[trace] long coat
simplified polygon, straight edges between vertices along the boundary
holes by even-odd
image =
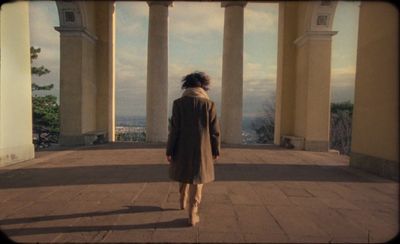
[[[172,157],[169,170],[169,177],[173,180],[185,183],[196,184],[201,184],[210,182],[214,180],[214,165],[213,156],[220,155],[220,131],[216,113],[216,107],[214,102],[204,97],[183,96],[173,102],[172,114],[168,138],[166,155]]]

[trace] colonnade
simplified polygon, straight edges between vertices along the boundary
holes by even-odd
[[[288,138],[300,150],[329,151],[330,77],[331,42],[336,32],[331,29],[337,3],[333,1],[322,1],[300,2],[279,2],[277,79],[275,125],[275,144],[279,145]],[[90,142],[92,134],[103,133],[108,141],[114,141],[115,103],[115,2],[97,2],[57,1],[60,20],[60,26],[56,28],[60,33],[60,143],[64,145],[81,145]],[[399,12],[391,4],[382,2],[361,2],[360,12],[352,138],[350,165],[391,178],[398,178],[399,158],[399,121],[398,24]],[[29,2],[16,2],[1,5],[0,17],[0,166],[34,158],[32,139],[31,82],[29,45]],[[241,133],[243,94],[243,28],[245,1],[224,1],[220,4],[225,10],[223,44],[221,115],[222,142],[229,144],[241,144]],[[147,142],[165,142],[167,137],[168,57],[168,8],[172,6],[172,1],[149,1],[149,14],[147,85]]]
[[[233,144],[241,144],[242,140],[242,115],[243,93],[243,43],[244,13],[245,1],[227,1],[220,5],[225,8],[223,50],[222,80],[221,115],[222,142]],[[168,80],[168,8],[172,6],[172,1],[149,1],[149,19],[147,73],[146,122],[146,128],[147,142],[154,143],[167,141],[167,134]]]

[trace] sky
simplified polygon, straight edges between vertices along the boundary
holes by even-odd
[[[181,77],[188,73],[198,70],[208,73],[211,78],[210,98],[216,102],[219,112],[220,106],[222,62],[223,27],[224,10],[219,3],[207,2],[175,2],[169,9],[169,61],[168,74],[169,114],[171,110],[172,101],[181,95],[180,83]],[[147,54],[148,6],[146,2],[138,1],[116,1],[116,116],[144,116],[146,109],[146,74]],[[244,73],[243,96],[243,116],[256,116],[263,113],[263,105],[274,93],[276,89],[278,3],[247,3],[244,14]],[[353,101],[358,21],[359,2],[339,2],[333,24],[333,29],[339,33],[333,37],[332,52],[331,100],[335,102],[348,100]],[[33,81],[42,84],[54,83],[55,87],[51,93],[59,96],[59,33],[53,28],[59,25],[58,14],[55,2],[47,1],[35,1],[30,3],[31,45],[42,49],[38,60],[33,63],[37,66],[43,65],[52,70],[50,74],[40,77],[33,77]]]

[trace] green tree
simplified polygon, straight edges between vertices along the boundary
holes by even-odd
[[[32,97],[33,115],[33,126],[34,132],[38,133],[40,139],[40,135],[43,131],[47,131],[52,134],[56,134],[56,137],[52,137],[53,142],[58,141],[59,125],[59,106],[57,103],[57,97],[53,95],[40,96],[35,93]],[[37,76],[41,76],[50,73],[50,70],[49,70],[43,66],[38,67],[31,66],[31,74]],[[48,91],[54,88],[54,84],[46,85],[39,85],[35,83],[32,83],[32,94],[36,91],[44,90]],[[31,65],[33,60],[37,59],[39,54],[42,50],[40,48],[30,47],[31,59]]]
[[[330,130],[330,148],[338,150],[343,154],[350,154],[351,146],[352,121],[353,104],[349,101],[345,101],[347,102],[331,103],[331,107]]]
[[[272,96],[270,99],[266,100],[263,106],[264,113],[263,117],[259,118],[258,118],[252,122],[252,130],[254,130],[257,136],[256,142],[258,143],[265,144],[271,144],[274,142],[275,116],[275,96]]]

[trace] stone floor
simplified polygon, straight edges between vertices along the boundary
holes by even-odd
[[[323,243],[336,242],[382,242],[390,239],[398,233],[399,222],[398,201],[398,183],[347,167],[349,158],[332,153],[323,153],[287,150],[274,147],[244,148],[224,148],[220,159],[216,164],[216,181],[205,186],[200,212],[201,222],[196,228],[187,226],[187,212],[179,210],[177,184],[167,179],[167,163],[164,157],[164,148],[147,148],[130,144],[117,143],[91,147],[39,152],[36,159],[0,168],[0,228],[10,239],[20,242],[215,242],[235,243],[254,242],[290,243],[297,242]]]

